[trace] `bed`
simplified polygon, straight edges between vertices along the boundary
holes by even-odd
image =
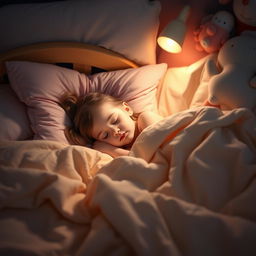
[[[213,54],[202,56],[188,65],[173,67],[154,61],[156,50],[155,39],[158,32],[160,7],[158,1],[121,1],[109,0],[109,4],[118,2],[125,12],[115,19],[123,20],[128,8],[136,9],[134,24],[122,24],[121,30],[112,30],[116,22],[106,29],[110,32],[101,38],[88,39],[93,30],[102,28],[100,22],[94,27],[89,26],[88,33],[78,40],[74,34],[69,38],[55,33],[55,38],[40,39],[36,33],[31,38],[18,36],[10,42],[12,21],[8,24],[10,33],[0,43],[0,110],[0,183],[0,255],[187,255],[255,255],[256,211],[254,206],[256,189],[256,116],[250,109],[238,108],[224,111],[215,107],[202,106],[207,97],[207,86],[209,78],[204,65],[217,56]],[[69,144],[63,131],[71,122],[58,104],[59,96],[67,90],[82,95],[90,91],[99,91],[115,95],[125,100],[138,112],[145,110],[158,111],[165,119],[146,128],[138,137],[133,145],[129,156],[114,158],[88,147]],[[0,19],[11,11],[22,20],[38,11],[39,16],[50,11],[63,16],[62,10],[70,10],[68,20],[73,16],[73,22],[82,22],[74,19],[75,7],[84,14],[86,1],[59,1],[49,3],[12,5],[0,10]],[[128,32],[139,21],[144,21],[143,28],[136,27],[137,34],[146,33],[134,48],[131,39],[125,47],[119,40],[125,35],[120,32]],[[94,1],[96,10],[91,4],[88,14],[94,15],[100,1]],[[145,36],[149,42],[149,48],[143,47]],[[60,26],[71,26],[62,20]],[[113,8],[109,7],[109,16],[113,15]],[[149,18],[144,20],[139,11]],[[176,1],[177,11],[180,7],[180,2]],[[109,20],[107,15],[101,19]],[[29,24],[29,18],[24,24]]]

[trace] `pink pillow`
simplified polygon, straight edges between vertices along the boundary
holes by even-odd
[[[28,108],[28,112],[32,128],[35,134],[34,139],[45,139],[59,141],[68,143],[64,134],[64,130],[66,126],[70,125],[70,121],[65,112],[58,104],[60,97],[68,90],[78,95],[83,95],[92,91],[98,91],[116,96],[129,103],[135,112],[141,112],[145,110],[155,110],[155,105],[156,87],[164,75],[167,69],[167,64],[161,64],[149,65],[138,68],[99,73],[89,76],[70,69],[64,68],[49,64],[43,64],[30,62],[16,61],[11,61],[6,63],[7,71],[11,86],[18,96],[20,100],[26,104]]]
[[[1,84],[0,87],[0,140],[22,140],[34,137],[31,129],[28,117],[26,111],[26,107],[17,97],[13,91],[8,84]]]

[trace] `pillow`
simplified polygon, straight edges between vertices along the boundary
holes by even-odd
[[[72,41],[83,42],[95,45],[99,45],[124,55],[139,64],[155,64],[156,35],[158,30],[159,22],[160,5],[159,1],[139,0],[110,0],[106,1],[98,0],[74,0],[70,1],[65,1],[45,3],[22,4],[8,5],[0,8],[0,33],[2,36],[0,42],[0,52],[2,52],[20,46],[38,42],[53,41]]]
[[[26,111],[26,107],[17,97],[9,85],[5,84],[0,84],[0,111],[0,140],[23,140],[34,137],[30,126],[28,117]]]
[[[65,112],[58,104],[60,98],[65,92],[70,91],[78,95],[83,95],[89,92],[97,91],[115,96],[127,102],[133,108],[134,112],[141,112],[145,110],[154,110],[155,102],[156,87],[164,75],[167,69],[167,64],[161,64],[147,65],[142,67],[108,72],[104,72],[88,76],[73,70],[53,65],[19,61],[11,61],[6,63],[7,72],[11,86],[18,96],[20,100],[28,106],[28,112],[32,127],[35,134],[34,139],[48,139],[68,143],[64,134],[65,127],[70,125],[70,121]]]

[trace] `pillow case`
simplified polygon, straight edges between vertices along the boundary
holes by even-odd
[[[33,137],[33,133],[31,129],[28,117],[26,112],[26,108],[25,104],[20,101],[15,94],[8,84],[0,84],[0,125],[0,140],[24,140]]]
[[[83,95],[89,92],[97,91],[115,96],[127,102],[133,108],[134,112],[141,112],[145,110],[154,110],[157,85],[164,75],[167,69],[167,64],[154,64],[141,67],[115,71],[104,72],[88,76],[73,70],[49,64],[45,64],[21,61],[10,61],[6,63],[7,72],[11,86],[21,101],[27,105],[28,109],[28,113],[35,139],[45,139],[59,141],[68,143],[64,133],[65,127],[70,125],[70,121],[65,112],[58,104],[61,96],[66,92],[69,91],[78,95]]]
[[[159,25],[160,1],[138,0],[110,0],[106,1],[98,0],[73,0],[71,1],[64,1],[45,3],[21,4],[3,6],[0,10],[0,34],[5,35],[1,37],[0,46],[0,53],[16,47],[38,42],[55,41],[74,41],[87,43],[104,47],[122,54],[140,64],[155,64],[156,37]]]

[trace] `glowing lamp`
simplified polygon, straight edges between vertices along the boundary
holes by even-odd
[[[186,22],[189,12],[190,7],[187,4],[180,13],[178,17],[174,20],[169,23],[160,34],[157,40],[159,46],[168,52],[173,53],[178,53],[182,51],[182,46],[184,41],[186,30]]]

